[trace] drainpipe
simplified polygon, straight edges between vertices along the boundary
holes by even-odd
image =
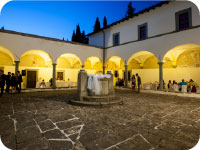
[[[102,30],[103,36],[103,74],[105,74],[105,67],[106,69],[105,64],[106,55],[105,42],[105,34],[104,30]]]

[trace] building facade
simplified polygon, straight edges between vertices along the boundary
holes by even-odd
[[[133,17],[126,18],[114,23],[97,33],[93,33],[89,34],[89,45],[103,46],[105,49],[105,68],[113,69],[113,73],[118,70],[119,77],[123,78],[126,65],[128,69],[128,75],[132,74],[139,73],[143,79],[143,83],[150,82],[159,82],[159,73],[167,83],[170,80],[175,80],[179,82],[182,79],[188,80],[193,79],[200,84],[200,79],[198,75],[200,72],[199,63],[200,65],[200,41],[198,37],[200,32],[200,23],[199,10],[193,3],[186,1],[176,1],[166,2],[166,1],[160,3],[134,15]],[[162,70],[159,71],[159,64]],[[111,62],[115,64],[111,66]]]
[[[138,13],[131,17],[127,17],[112,24],[98,32],[89,34],[89,45],[87,45],[50,38],[4,30],[0,30],[0,67],[5,73],[10,72],[23,71],[23,88],[33,88],[38,86],[36,85],[44,79],[47,83],[52,77],[53,81],[53,87],[66,86],[63,82],[77,82],[77,76],[79,69],[84,68],[90,74],[94,74],[106,72],[106,70],[111,70],[115,76],[114,84],[118,78],[125,78],[127,87],[132,75],[138,73],[141,77],[143,83],[158,82],[163,83],[162,81],[174,80],[179,81],[183,79],[187,80],[192,79],[200,85],[200,41],[199,37],[200,33],[200,23],[199,10],[193,3],[184,1],[175,2],[177,1],[167,2],[165,1],[153,6]]]

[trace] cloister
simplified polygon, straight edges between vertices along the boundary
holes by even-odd
[[[20,35],[22,34],[8,31],[1,31],[0,42],[1,43],[0,50],[0,66],[6,74],[10,72],[14,73],[18,70],[25,70],[23,77],[23,88],[36,88],[37,82],[44,80],[48,83],[51,78],[53,79],[53,88],[56,88],[56,82],[73,82],[76,87],[78,73],[81,68],[85,69],[88,74],[102,74],[105,65],[105,72],[110,69],[114,75],[114,87],[117,78],[124,78],[126,86],[130,86],[131,78],[132,75],[138,73],[142,79],[142,83],[150,83],[159,82],[159,76],[161,72],[163,75],[163,79],[166,83],[169,80],[175,80],[178,82],[182,79],[188,80],[193,79],[200,86],[200,81],[199,77],[200,71],[200,44],[188,43],[177,45],[163,53],[163,55],[159,55],[146,49],[137,51],[133,50],[129,51],[132,54],[127,58],[123,58],[123,54],[115,56],[114,52],[112,56],[107,56],[104,63],[103,60],[103,48],[64,41],[55,41],[55,39],[49,39],[41,37],[35,37],[31,35]],[[64,86],[64,84],[57,87]]]

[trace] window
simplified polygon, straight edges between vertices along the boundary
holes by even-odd
[[[180,11],[175,14],[176,16],[176,30],[181,30],[189,28],[192,26],[192,19],[191,12],[191,8],[187,9]]]
[[[57,72],[57,79],[55,80],[63,80],[63,74],[65,73],[61,72]]]
[[[139,40],[143,40],[147,38],[148,37],[147,32],[147,23],[143,24],[138,26],[138,38]]]
[[[113,33],[113,46],[116,46],[120,44],[120,37],[119,33],[115,33],[114,35]]]

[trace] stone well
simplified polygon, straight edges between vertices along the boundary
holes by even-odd
[[[112,71],[108,71],[106,75],[88,75],[85,70],[81,69],[78,75],[78,87],[77,94],[78,96],[76,100],[72,100],[71,103],[73,104],[80,105],[95,106],[99,106],[117,104],[122,103],[122,101],[118,98],[115,95],[113,87],[113,76],[111,72]],[[99,84],[94,84],[94,82],[97,83]],[[100,89],[102,90],[97,90]]]

